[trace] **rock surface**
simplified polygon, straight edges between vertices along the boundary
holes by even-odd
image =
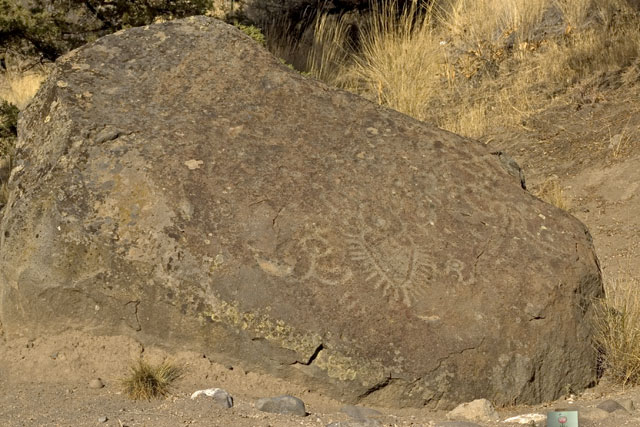
[[[221,363],[237,363],[324,390],[345,401],[367,405],[445,408],[482,396],[498,404],[550,401],[568,387],[579,391],[596,377],[596,355],[589,343],[591,300],[603,293],[599,269],[586,228],[570,215],[538,200],[523,190],[484,146],[327,87],[287,69],[243,34],[219,21],[200,17],[127,30],[103,38],[60,58],[53,73],[21,118],[15,166],[9,183],[9,199],[0,228],[0,320],[7,336],[35,336],[74,329],[107,334],[124,334],[172,348],[201,349]]]
[[[341,421],[329,423],[326,427],[381,427],[384,425],[380,421],[373,419],[368,419],[364,418],[366,419],[361,419],[349,421]]]
[[[453,420],[483,421],[488,422],[497,420],[499,417],[493,405],[487,399],[477,399],[473,401],[464,403],[459,405],[448,413],[447,417]]]
[[[380,416],[381,414],[380,412],[374,409],[363,407],[351,405],[345,405],[339,410],[353,418],[358,419],[363,419]]]
[[[616,401],[611,399],[604,401],[597,405],[597,408],[600,409],[604,410],[610,413],[615,411],[620,410],[626,411],[626,409],[623,405]]]
[[[293,396],[284,395],[286,396],[269,397],[256,400],[256,407],[259,411],[289,415],[306,416],[307,414],[304,402],[300,399]]]
[[[213,404],[219,407],[227,409],[233,407],[233,399],[231,395],[226,391],[222,389],[218,388],[211,388],[209,389],[199,390],[195,392],[191,395],[191,399],[195,399],[201,396],[209,397]]]
[[[91,380],[88,385],[90,389],[100,389],[104,387],[104,385],[103,381],[99,378],[95,378]]]

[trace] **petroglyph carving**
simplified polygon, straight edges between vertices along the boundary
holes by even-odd
[[[291,275],[293,271],[294,267],[281,262],[269,260],[263,258],[257,257],[256,260],[259,266],[262,270],[268,274],[273,275],[279,277],[286,277]]]
[[[436,270],[425,253],[407,235],[391,236],[375,241],[368,238],[363,229],[359,234],[345,235],[348,245],[348,254],[351,260],[359,264],[366,273],[365,281],[373,283],[375,290],[381,290],[384,296],[395,299],[410,307],[416,299],[424,294],[427,283],[431,281]]]
[[[326,231],[316,227],[314,231],[304,236],[300,241],[296,249],[297,252],[304,255],[305,263],[299,263],[307,269],[301,274],[302,280],[315,280],[323,284],[330,286],[337,286],[352,279],[353,275],[352,271],[342,262],[340,255],[330,244],[327,238],[323,235]]]
[[[429,288],[444,278],[460,285],[471,285],[474,281],[473,273],[467,265],[456,258],[435,260],[431,258],[429,242],[434,238],[434,227],[436,219],[432,203],[420,203],[410,210],[424,221],[415,223],[402,219],[402,207],[390,206],[378,206],[374,204],[362,203],[355,209],[358,213],[349,217],[342,215],[332,202],[321,196],[322,204],[340,223],[342,242],[347,258],[359,268],[354,268],[353,275],[357,275],[356,279],[372,285],[386,297],[415,308],[417,301],[425,301]],[[319,255],[334,255],[335,249],[329,247],[328,240],[319,238],[315,252]],[[344,261],[337,259],[333,265],[344,265]],[[350,270],[347,278],[353,276]],[[307,246],[314,240],[309,239]]]

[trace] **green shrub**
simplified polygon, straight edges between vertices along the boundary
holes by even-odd
[[[266,42],[265,37],[261,29],[253,25],[247,25],[236,23],[234,23],[234,26],[241,30],[255,41],[263,46],[266,46]]]

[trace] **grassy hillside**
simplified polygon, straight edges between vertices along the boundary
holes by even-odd
[[[414,2],[400,11],[396,2],[384,0],[361,27],[357,47],[350,36],[349,19],[344,16],[320,16],[317,21],[313,49],[309,52],[308,67],[314,76],[332,85],[350,90],[420,119],[434,122],[440,127],[470,137],[482,137],[488,128],[517,125],[530,114],[546,107],[572,86],[589,77],[612,70],[628,71],[630,79],[637,78],[637,61],[640,50],[640,17],[637,9],[624,0],[436,0],[430,4]]]

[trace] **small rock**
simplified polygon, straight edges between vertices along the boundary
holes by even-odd
[[[498,415],[493,406],[487,399],[477,399],[473,401],[461,404],[447,414],[448,419],[460,419],[474,421],[494,421],[498,419]]]
[[[441,422],[436,424],[435,427],[483,427],[480,425],[472,422],[462,421],[444,421],[446,422]]]
[[[544,421],[547,419],[547,416],[543,414],[532,413],[530,414],[526,414],[510,417],[502,422],[508,423],[529,424],[537,425],[536,423]]]
[[[635,406],[633,400],[631,399],[621,399],[618,401],[628,412],[632,412],[635,410]]]
[[[384,425],[380,421],[373,419],[360,419],[358,420],[347,421],[333,422],[325,426],[327,427],[381,427]]]
[[[214,404],[222,408],[231,408],[233,405],[233,399],[229,393],[222,389],[218,388],[209,388],[211,389],[199,390],[195,392],[191,395],[191,399],[195,399],[200,396],[204,395],[212,398]]]
[[[345,405],[339,410],[353,418],[358,419],[364,419],[372,417],[377,417],[383,415],[378,411],[370,408],[362,407],[351,405]]]
[[[120,131],[114,128],[110,127],[106,127],[97,134],[95,140],[95,144],[99,144],[116,139],[120,135]]]
[[[100,378],[94,378],[96,379],[92,379],[89,383],[89,388],[94,389],[99,389],[104,387],[104,384]]]
[[[55,353],[50,354],[50,358],[54,360],[56,360],[58,357],[58,352],[53,352]]]
[[[581,423],[589,421],[593,422],[596,421],[601,421],[609,417],[610,413],[605,410],[599,408],[591,407],[581,408],[578,410],[579,422]]]
[[[607,412],[611,413],[617,410],[627,410],[621,404],[614,400],[609,399],[611,400],[606,400],[597,405],[597,408],[607,411]]]
[[[100,423],[104,423],[108,421],[108,417],[104,416],[102,416],[98,418],[98,422]]]
[[[304,403],[302,400],[292,396],[285,395],[271,398],[261,398],[256,401],[256,408],[261,411],[266,412],[284,414],[289,414],[301,416],[305,416],[307,415]]]

